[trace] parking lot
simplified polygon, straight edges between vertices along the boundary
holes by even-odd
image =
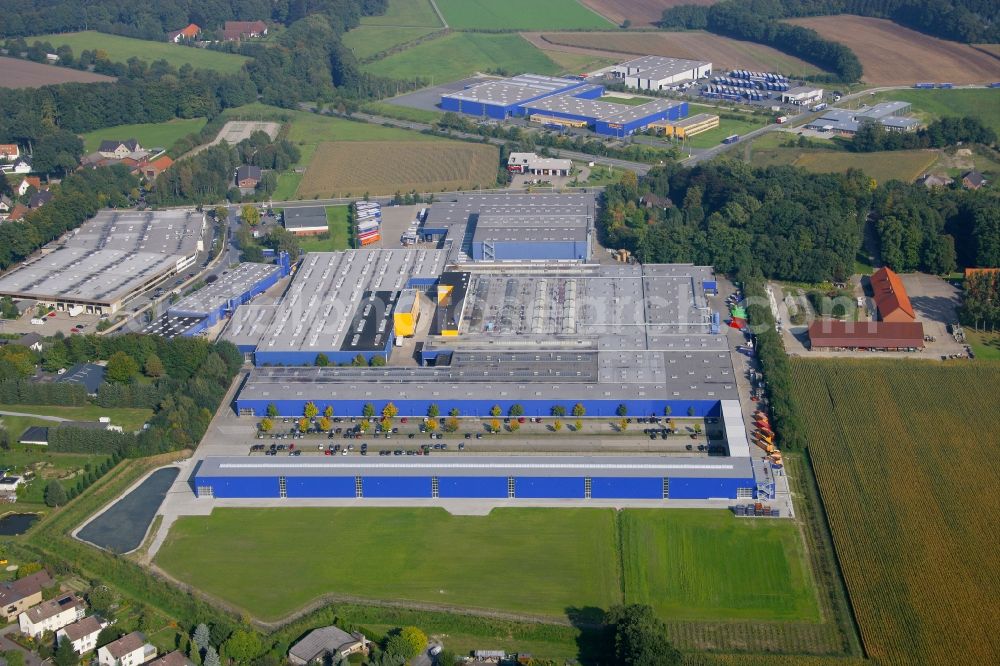
[[[440,112],[441,110],[438,106],[442,95],[461,90],[472,85],[496,78],[489,76],[473,77],[433,86],[385,100],[388,103],[398,106]]]

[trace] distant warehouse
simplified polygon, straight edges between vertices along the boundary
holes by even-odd
[[[908,102],[893,101],[878,104],[856,110],[833,108],[825,110],[821,116],[805,125],[807,129],[838,133],[845,136],[852,136],[863,126],[876,124],[891,132],[905,132],[914,131],[921,126],[917,119],[904,115],[910,111],[911,106]]]
[[[611,72],[614,77],[624,82],[627,87],[642,90],[661,91],[679,83],[709,77],[712,71],[712,62],[698,61],[649,55],[624,62],[613,67]]]
[[[329,232],[329,226],[326,214],[326,208],[322,206],[301,206],[297,207],[287,206],[283,209],[282,217],[285,229],[295,236],[310,236]]]

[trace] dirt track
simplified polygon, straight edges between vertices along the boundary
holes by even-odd
[[[582,0],[582,3],[615,23],[620,25],[626,19],[630,20],[634,27],[647,27],[659,21],[665,9],[682,4],[711,5],[717,0]]]
[[[110,81],[115,81],[113,77],[62,67],[0,56],[0,88],[36,88],[41,86],[73,82],[88,83]]]
[[[957,84],[985,83],[1000,80],[1000,59],[972,46],[931,37],[898,25],[888,20],[846,15],[795,19],[787,22],[813,29],[825,38],[845,44],[856,53],[864,68],[863,81],[875,85],[904,85],[919,82],[951,82]]]

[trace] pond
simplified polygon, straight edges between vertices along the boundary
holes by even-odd
[[[39,518],[38,514],[30,513],[11,513],[0,518],[0,536],[13,536],[22,534],[28,530]]]
[[[157,511],[180,470],[174,466],[158,470],[152,474],[130,493],[119,500],[106,511],[82,528],[77,534],[78,538],[115,553],[126,553],[139,547]]]

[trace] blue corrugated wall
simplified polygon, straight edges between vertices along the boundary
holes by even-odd
[[[356,494],[354,476],[322,477],[309,476],[311,477],[286,477],[286,493],[288,498],[353,498]]]
[[[552,499],[585,498],[585,481],[583,477],[515,477],[515,497],[521,499]]]
[[[586,409],[587,416],[614,417],[619,404],[626,404],[629,417],[652,416],[663,416],[665,407],[670,405],[672,417],[688,417],[688,407],[694,407],[693,417],[719,416],[721,412],[719,400],[591,400],[587,399],[560,401],[546,400],[439,400],[422,398],[418,399],[393,401],[400,416],[425,416],[430,404],[437,404],[441,413],[446,414],[454,407],[458,408],[462,416],[488,417],[494,404],[499,404],[504,415],[513,404],[519,404],[524,408],[525,416],[550,416],[553,405],[562,405],[570,414],[576,402],[581,402]],[[305,395],[300,399],[289,399],[261,400],[236,398],[236,410],[252,408],[257,415],[265,415],[268,404],[273,402],[278,409],[280,417],[301,416],[306,403],[312,401],[323,409],[330,404],[338,416],[362,416],[366,400],[324,400],[321,395]],[[385,405],[386,401],[372,401],[378,414]]]
[[[504,498],[508,497],[508,477],[439,477],[439,498]]]
[[[432,482],[430,476],[420,477],[367,476],[362,478],[362,488],[363,496],[367,498],[430,498],[432,494]]]
[[[753,488],[755,484],[752,478],[745,479],[731,478],[689,478],[669,477],[669,499],[676,499],[736,498],[738,488]]]
[[[212,486],[214,497],[223,498],[279,498],[279,492],[278,475],[273,476],[251,477],[196,477],[196,486]]]
[[[659,477],[652,478],[622,477],[614,478],[592,477],[591,484],[591,498],[596,499],[663,499],[663,479]]]

